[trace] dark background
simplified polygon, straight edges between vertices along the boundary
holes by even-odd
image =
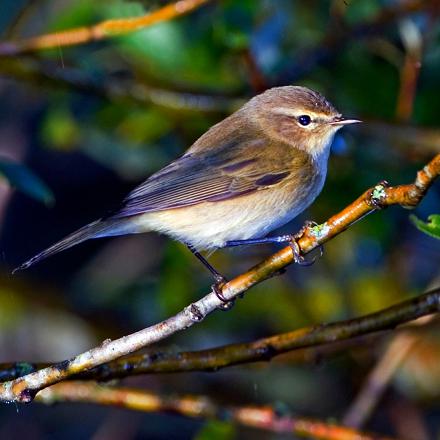
[[[105,338],[115,338],[162,320],[208,292],[211,279],[183,245],[154,234],[98,240],[76,247],[12,277],[10,271],[24,260],[75,229],[107,213],[140,181],[182,153],[210,126],[232,112],[244,100],[272,85],[300,84],[319,90],[345,115],[365,120],[363,125],[346,128],[335,138],[326,186],[312,208],[279,232],[296,232],[307,218],[322,222],[383,178],[395,184],[412,182],[416,172],[440,150],[440,29],[437,2],[427,1],[412,14],[405,14],[405,1],[247,1],[215,1],[185,16],[129,35],[100,42],[0,60],[0,161],[19,163],[21,168],[0,181],[0,361],[43,361],[64,359],[98,344]],[[440,242],[418,231],[409,220],[409,211],[394,206],[366,218],[326,245],[324,256],[311,267],[290,267],[285,275],[267,281],[253,289],[228,313],[216,312],[203,323],[168,339],[160,349],[189,350],[254,339],[310,325],[353,317],[384,308],[439,284]],[[168,393],[206,395],[224,404],[275,404],[301,416],[342,419],[370,369],[380,357],[391,336],[364,338],[341,352],[303,364],[286,355],[270,363],[236,367],[213,373],[157,375],[125,380],[126,384]],[[60,439],[95,438],[206,438],[206,423],[171,415],[142,414],[108,408],[67,404],[52,406],[0,406],[0,438]],[[439,428],[440,349],[435,325],[398,371],[366,428],[390,435],[405,432],[408,439],[417,437],[416,424],[434,438]],[[0,1],[0,37],[6,40],[96,23],[104,19],[142,14],[166,4],[160,1]],[[276,247],[262,247],[217,251],[209,260],[229,277],[238,274],[274,251]],[[406,99],[410,112],[398,111],[399,96],[408,84],[404,66],[414,56],[421,64],[414,100]],[[415,212],[422,219],[439,211],[440,187],[437,182]],[[220,438],[279,438],[275,435],[230,427]],[[385,13],[388,7],[396,13],[390,19]]]

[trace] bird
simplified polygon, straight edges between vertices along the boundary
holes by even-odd
[[[326,176],[331,143],[337,131],[344,126],[360,120],[344,118],[326,98],[318,92],[302,86],[284,86],[271,88],[251,99],[238,110],[206,131],[183,155],[152,175],[128,194],[117,209],[77,230],[21,264],[15,271],[26,269],[45,258],[90,239],[156,231],[184,243],[201,260],[214,276],[217,284],[226,279],[210,265],[200,252],[235,246],[288,241],[292,236],[267,237],[269,232],[285,224],[303,212],[315,199],[322,190]]]

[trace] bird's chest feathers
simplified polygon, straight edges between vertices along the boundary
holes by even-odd
[[[276,228],[283,225],[293,219],[307,208],[315,199],[320,192],[324,183],[327,167],[313,161],[304,161],[300,167],[296,162],[293,167],[291,177],[282,184],[276,187],[266,189],[259,192],[258,197],[260,209],[261,230],[255,232],[256,235],[264,235]]]

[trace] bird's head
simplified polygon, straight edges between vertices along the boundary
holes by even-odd
[[[306,151],[315,157],[319,157],[322,153],[328,152],[330,145],[335,134],[342,126],[359,122],[359,120],[344,118],[334,107],[330,102],[319,93],[308,88],[296,86],[272,88],[250,100],[245,106],[261,129],[270,137]]]

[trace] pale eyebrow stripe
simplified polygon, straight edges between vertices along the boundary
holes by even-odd
[[[273,113],[278,114],[295,117],[302,115],[308,115],[313,119],[317,120],[324,119],[328,119],[328,115],[327,115],[323,113],[318,113],[308,110],[302,110],[294,109],[286,107],[277,107],[272,110]]]

